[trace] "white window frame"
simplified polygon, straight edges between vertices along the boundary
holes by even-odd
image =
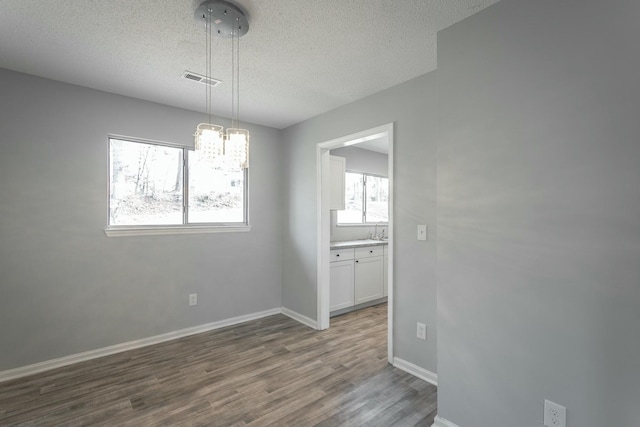
[[[105,234],[110,237],[157,235],[184,234],[220,233],[237,232],[247,232],[251,230],[249,223],[249,168],[244,169],[244,203],[243,222],[231,223],[188,223],[189,188],[188,151],[194,151],[193,147],[170,142],[152,140],[134,137],[110,134],[107,139],[107,176],[111,168],[111,140],[114,139],[137,143],[175,148],[182,150],[183,172],[182,184],[183,200],[182,224],[168,225],[109,225],[111,206],[111,179],[107,177],[107,205]]]
[[[381,225],[388,225],[388,221],[366,222],[366,203],[367,197],[366,186],[366,180],[367,176],[387,179],[389,183],[389,178],[386,176],[370,173],[352,170],[346,170],[346,173],[358,174],[363,176],[363,187],[362,192],[363,196],[362,203],[362,222],[358,223],[342,223],[337,220],[338,216],[336,213],[336,226],[343,227],[371,226],[376,224]],[[346,191],[345,196],[346,198]]]

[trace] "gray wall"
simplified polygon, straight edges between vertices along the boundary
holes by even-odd
[[[638,54],[640,3],[636,1],[556,0],[505,0],[438,34],[438,80],[440,127],[438,152],[438,332],[439,415],[463,427],[530,427],[542,425],[543,399],[550,399],[568,407],[568,426],[637,426],[640,419],[640,212],[640,84],[640,58]]]
[[[381,153],[361,148],[356,145],[339,148],[331,150],[329,154],[346,158],[346,169],[349,171],[360,172],[364,172],[386,177],[388,174],[388,155]]]
[[[108,134],[113,133],[192,145],[192,133],[205,115],[33,77],[0,69],[0,285],[0,370],[6,369],[281,306],[281,248],[282,208],[280,131],[259,126],[251,126],[250,212],[252,232],[242,233],[107,238],[103,231],[107,220]],[[187,294],[198,292],[198,306],[189,308]]]
[[[346,159],[346,167],[347,171],[367,173],[387,177],[388,175],[388,155],[370,150],[360,148],[356,145],[330,150],[331,155],[343,157]],[[365,239],[376,230],[375,226],[337,226],[337,211],[330,211],[331,229],[331,241],[339,241],[361,239]],[[380,226],[376,228],[379,233],[382,229],[388,235],[386,226]]]
[[[395,331],[397,356],[431,371],[436,372],[436,296],[435,275],[436,249],[435,245],[436,133],[436,75],[431,73],[314,118],[284,130],[285,152],[285,217],[283,251],[283,306],[314,319],[316,318],[316,243],[316,144],[325,141],[391,122],[395,123],[394,159],[395,265],[396,306]],[[416,224],[430,224],[430,241],[416,241]],[[427,322],[429,338],[427,342],[416,339],[416,321]]]

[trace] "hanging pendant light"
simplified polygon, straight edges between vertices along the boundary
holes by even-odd
[[[194,135],[195,139],[195,149],[206,153],[212,156],[218,156],[222,155],[224,151],[223,138],[223,127],[211,123],[212,85],[207,83],[205,91],[205,98],[207,118],[207,123],[200,123],[197,127]],[[213,9],[205,5],[204,11],[199,8],[196,12],[196,18],[202,21],[205,27],[205,52],[206,78],[209,83],[212,79],[212,15]]]
[[[248,167],[249,140],[250,136],[248,130],[239,128],[239,59],[240,55],[239,42],[239,32],[241,25],[238,18],[236,16],[236,23],[232,29],[232,90],[232,126],[225,131],[225,148],[230,161],[235,167],[244,168]]]
[[[248,168],[249,140],[249,130],[239,128],[239,38],[248,32],[249,25],[245,15],[239,8],[232,4],[223,0],[207,0],[200,4],[195,13],[196,21],[205,23],[206,33],[206,55],[207,79],[211,80],[212,60],[212,39],[214,35],[232,39],[232,84],[231,127],[225,131],[222,126],[211,124],[211,106],[212,100],[211,85],[207,86],[206,98],[208,122],[199,124],[196,129],[195,135],[195,149],[204,151],[212,156],[219,158],[224,157],[222,164],[231,169]]]

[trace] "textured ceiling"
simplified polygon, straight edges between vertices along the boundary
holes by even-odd
[[[424,74],[436,68],[436,32],[498,1],[494,0],[235,0],[248,13],[250,32],[241,39],[240,120],[279,128],[283,128]],[[205,40],[203,27],[195,23],[194,12],[200,0],[0,0],[0,67],[101,90],[197,111],[205,111],[205,86],[179,78],[185,70],[205,74]],[[214,114],[230,117],[231,45],[230,39],[214,38],[214,76],[224,82],[214,90]]]

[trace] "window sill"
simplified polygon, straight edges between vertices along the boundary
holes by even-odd
[[[137,227],[133,226],[129,227],[108,227],[103,230],[108,237],[146,236],[151,235],[166,235],[189,234],[227,233],[249,232],[252,229],[250,225],[217,226],[199,225],[181,225],[179,226],[157,226]]]

